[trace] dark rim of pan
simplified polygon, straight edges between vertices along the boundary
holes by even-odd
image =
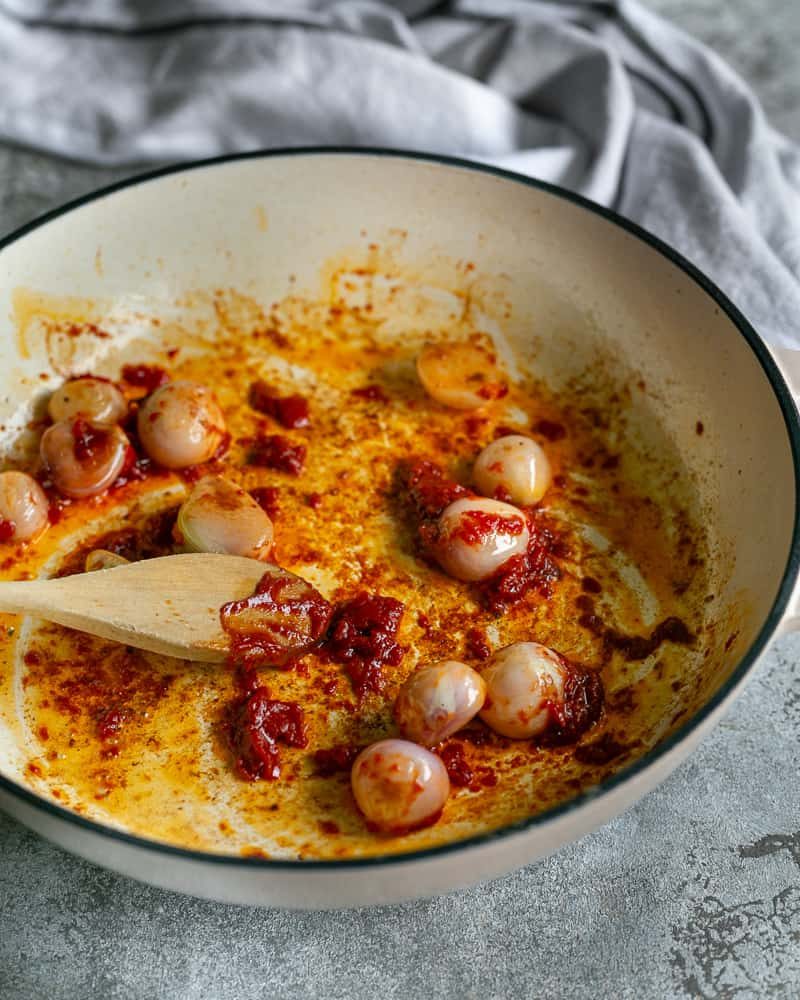
[[[41,811],[84,830],[128,846],[195,861],[229,867],[306,872],[310,870],[362,868],[412,863],[482,846],[547,824],[601,798],[638,775],[690,737],[743,680],[771,639],[787,606],[800,566],[800,510],[796,502],[790,552],[774,603],[755,639],[727,680],[686,723],[640,758],[613,775],[562,804],[502,828],[434,847],[373,857],[337,860],[279,859],[234,856],[184,848],[109,828],[45,799],[0,774],[0,789]],[[250,159],[303,156],[381,157],[438,164],[484,174],[549,193],[593,213],[633,235],[665,257],[701,287],[739,331],[760,364],[778,400],[786,426],[793,458],[795,497],[800,496],[800,421],[790,392],[769,351],[747,319],[715,284],[674,249],[641,227],[613,211],[562,188],[509,171],[453,157],[383,148],[333,146],[284,148],[226,155],[152,170],[94,191],[43,215],[0,240],[0,252],[39,227],[109,194],[174,174]]]

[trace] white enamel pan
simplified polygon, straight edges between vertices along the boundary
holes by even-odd
[[[38,375],[52,359],[21,356],[13,303],[19,288],[55,295],[97,298],[111,305],[174,301],[186,289],[236,287],[267,303],[284,297],[289,287],[314,287],[328,262],[374,241],[395,246],[398,261],[433,282],[465,260],[503,291],[510,337],[521,349],[536,334],[538,371],[557,386],[580,366],[582,351],[601,351],[642,379],[647,421],[658,427],[662,450],[676,457],[691,480],[714,562],[715,616],[736,621],[737,640],[708,651],[709,672],[697,703],[657,745],[600,785],[558,807],[490,834],[480,832],[444,847],[375,859],[342,861],[284,861],[216,855],[165,845],[85,818],[38,794],[25,776],[21,754],[0,705],[0,806],[27,826],[79,856],[152,884],[222,901],[316,909],[384,903],[439,893],[487,879],[532,862],[610,820],[656,786],[685,759],[725,713],[771,640],[798,621],[798,415],[787,383],[792,361],[778,360],[729,300],[686,260],[635,225],[568,192],[502,171],[436,157],[380,151],[311,149],[257,153],[162,170],[91,195],[32,223],[0,242],[0,424],[8,424],[30,405]]]

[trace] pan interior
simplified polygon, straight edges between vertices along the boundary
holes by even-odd
[[[420,849],[507,825],[568,799],[646,753],[684,722],[718,689],[754,638],[774,599],[788,550],[793,502],[791,459],[780,409],[750,347],[704,293],[664,258],[609,223],[550,195],[483,175],[421,163],[324,158],[239,164],[189,175],[190,200],[173,177],[120,194],[43,228],[8,251],[7,331],[1,405],[7,463],[32,461],[37,419],[49,390],[67,375],[89,370],[117,378],[122,362],[146,360],[215,387],[233,432],[233,465],[240,466],[255,419],[244,400],[254,376],[297,388],[313,402],[307,473],[297,482],[250,469],[235,473],[244,484],[279,487],[278,559],[335,598],[366,589],[399,597],[407,607],[399,640],[408,648],[401,666],[388,672],[386,695],[355,704],[346,676],[311,657],[306,672],[274,673],[266,680],[274,695],[303,703],[311,726],[308,750],[285,750],[283,779],[249,786],[234,776],[222,726],[233,683],[227,673],[141,655],[36,622],[2,619],[2,772],[92,819],[181,846],[273,857],[353,857]],[[346,775],[318,777],[312,750],[378,739],[390,729],[389,706],[400,681],[417,663],[447,655],[476,656],[468,633],[478,626],[493,646],[533,637],[602,672],[609,697],[604,721],[584,739],[581,751],[518,744],[463,745],[475,781],[453,796],[439,824],[404,838],[378,839],[366,831],[350,801]],[[413,455],[438,460],[466,482],[473,454],[503,425],[538,433],[565,480],[546,503],[570,543],[555,592],[495,621],[459,586],[419,563],[397,485],[398,468]],[[186,483],[167,475],[125,488],[97,504],[69,509],[35,550],[7,560],[1,571],[8,578],[80,568],[79,553],[130,527],[147,529],[186,494]],[[492,339],[515,387],[477,426],[426,401],[413,376],[413,359],[423,341],[467,337],[477,332]],[[625,635],[646,635],[668,617],[680,618],[694,638],[690,645],[665,642],[638,660],[610,650],[580,619],[586,612],[586,576],[602,585],[591,609]],[[169,204],[159,256],[148,246],[139,218],[153,218]],[[297,211],[273,192],[299,189],[297,175],[311,185],[299,235]],[[98,727],[111,710],[125,718],[114,753],[98,737]],[[381,385],[388,404],[360,404],[350,391],[367,383]],[[444,192],[461,222],[431,228]],[[45,247],[67,266],[48,271],[29,242]],[[540,436],[547,423],[567,429],[557,441]],[[384,183],[394,192],[392,207],[379,197]],[[336,188],[337,207],[323,192]]]

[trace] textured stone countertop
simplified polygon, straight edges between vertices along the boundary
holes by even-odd
[[[415,904],[334,914],[300,914],[217,905],[153,889],[79,861],[0,814],[0,999],[157,998],[244,1000],[261,996],[338,998],[475,997],[611,998],[629,1000],[681,997],[746,999],[800,996],[800,803],[798,755],[800,732],[800,637],[778,641],[763,660],[745,694],[702,747],[659,788],[620,818],[551,858],[486,886]],[[800,9],[795,0],[654,0],[650,4],[717,48],[753,83],[778,127],[800,140]],[[4,232],[75,195],[108,182],[122,173],[69,164],[18,150],[0,149],[0,217]]]

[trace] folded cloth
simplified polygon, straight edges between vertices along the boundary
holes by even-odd
[[[568,2],[515,0],[191,0],[0,0],[0,139],[99,164],[119,165],[195,158],[262,147],[332,144],[397,147],[454,155],[499,165],[571,188],[630,217],[678,248],[723,288],[769,341],[800,348],[800,149],[772,129],[747,85],[714,53],[631,0]]]

